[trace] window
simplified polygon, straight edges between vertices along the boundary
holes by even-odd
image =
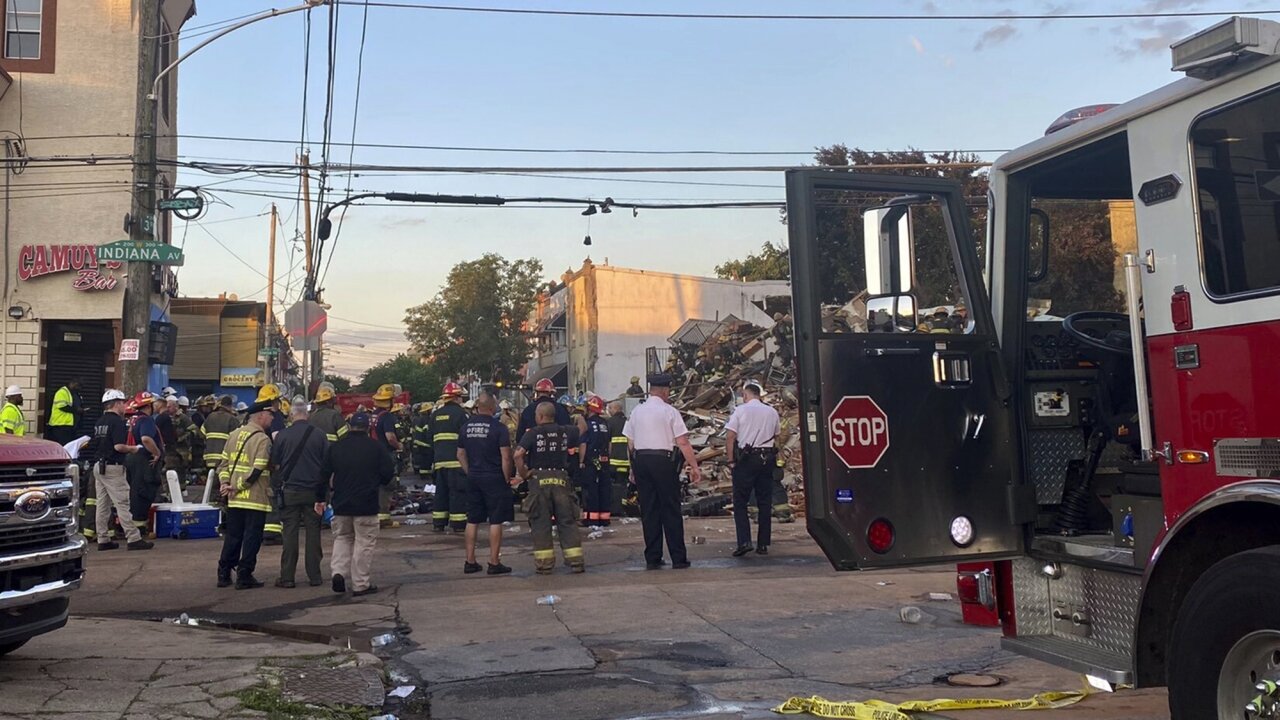
[[[1270,90],[1198,118],[1191,127],[1202,261],[1206,291],[1214,297],[1248,294],[1280,288],[1280,132],[1273,122],[1280,110],[1280,90]]]
[[[5,59],[38,60],[41,56],[42,18],[42,0],[6,0],[5,37]]]

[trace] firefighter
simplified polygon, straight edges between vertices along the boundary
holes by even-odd
[[[645,390],[640,384],[640,379],[637,375],[630,378],[630,384],[625,393],[627,397],[642,398],[645,396]]]
[[[775,323],[770,332],[776,345],[775,356],[777,363],[784,368],[790,367],[794,358],[794,329],[789,315],[785,315],[776,311],[773,317]]]
[[[432,405],[428,402],[421,402],[416,407],[416,412],[412,419],[412,425],[411,440],[412,444],[411,459],[420,480],[424,485],[431,483],[432,465],[433,457],[429,425],[431,417]]]
[[[6,387],[4,405],[0,412],[0,431],[6,434],[24,436],[26,431],[26,423],[24,414],[21,408],[23,401],[21,388],[17,384]]]
[[[213,408],[213,397],[205,395],[198,398],[195,403],[195,409],[189,414],[193,427],[191,435],[191,468],[194,475],[202,472],[205,465],[203,456],[206,445],[206,441],[202,431],[204,421]]]
[[[398,417],[392,410],[393,400],[398,393],[397,386],[390,384],[382,384],[373,395],[375,408],[370,425],[371,435],[391,456],[395,462],[403,448],[399,438]],[[378,516],[380,527],[391,527],[390,507],[395,479],[392,483],[379,486],[379,512]]]
[[[217,587],[231,586],[231,571],[236,570],[235,586],[236,590],[259,588],[265,584],[254,577],[258,552],[261,546],[268,513],[271,509],[269,467],[271,444],[269,433],[277,403],[273,400],[256,401],[248,410],[246,423],[232,432],[226,446],[226,456],[218,468],[220,492],[227,500],[224,542],[217,570]]]
[[[500,414],[500,419],[503,424],[507,426],[510,434],[514,437],[519,425],[519,417],[514,411],[510,402],[504,399],[499,402]]]
[[[581,435],[578,454],[580,465],[578,480],[582,487],[584,513],[582,526],[609,526],[612,513],[612,478],[614,474],[610,463],[611,433],[608,423],[602,415],[605,408],[604,400],[596,395],[586,400],[586,419],[587,432]]]
[[[207,470],[215,469],[220,463],[224,457],[224,448],[231,431],[239,426],[240,422],[233,408],[234,398],[230,395],[224,395],[219,398],[216,406],[206,417],[200,431],[205,443],[204,454],[204,463]]]
[[[77,438],[77,424],[83,411],[78,393],[79,385],[78,379],[72,379],[57,390],[54,396],[46,434],[46,438],[64,446]]]
[[[265,430],[269,440],[274,440],[278,433],[287,427],[287,418],[281,410],[282,394],[280,388],[275,383],[267,383],[259,389],[255,402],[255,406],[265,403],[271,414],[271,421]],[[283,541],[283,524],[280,511],[270,506],[263,529],[262,545],[281,545]],[[248,407],[246,411],[246,425],[254,412],[253,407]]]
[[[433,529],[441,533],[447,525],[457,532],[464,533],[466,526],[469,484],[457,458],[458,443],[462,427],[468,418],[460,403],[465,390],[456,382],[448,382],[443,387],[440,401],[431,414],[430,429],[436,489],[432,513]]]
[[[535,410],[539,403],[545,401],[552,402],[554,393],[556,388],[552,380],[544,378],[535,383],[535,398],[523,409],[517,428],[516,438],[522,438],[527,431],[536,425]],[[556,423],[562,425],[571,424],[567,409],[555,403]]]
[[[336,395],[333,385],[327,382],[322,382],[318,387],[312,402],[313,406],[311,411],[310,424],[325,433],[326,437],[330,443],[336,442],[348,432],[348,426],[341,414],[335,407]]]
[[[164,449],[160,432],[153,417],[156,405],[156,397],[146,390],[134,395],[133,402],[136,412],[131,425],[128,444],[141,445],[143,450],[126,456],[126,472],[130,489],[130,514],[136,527],[144,532],[148,524],[150,509],[161,483]]]
[[[630,460],[628,439],[623,433],[627,419],[622,402],[614,401],[609,404],[606,422],[610,433],[609,456],[609,465],[612,472],[612,487],[610,513],[617,512],[621,515],[623,499],[629,494]]]
[[[166,442],[165,451],[165,458],[166,468],[174,470],[185,486],[191,459],[191,435],[194,429],[194,425],[189,416],[184,413],[182,403],[183,397],[171,397],[166,400],[165,411],[168,417],[168,421],[172,429],[172,443]],[[171,502],[181,502],[182,498],[171,498]]]
[[[578,446],[577,430],[571,425],[560,425],[555,422],[555,403],[544,401],[536,405],[535,416],[538,424],[522,437],[514,454],[518,476],[529,482],[529,495],[524,504],[531,528],[534,552],[535,570],[538,574],[550,574],[556,564],[552,533],[553,515],[565,562],[575,573],[585,572],[585,566],[579,529],[574,519],[579,516],[579,509],[569,486],[569,476],[565,468],[569,461],[569,448]]]

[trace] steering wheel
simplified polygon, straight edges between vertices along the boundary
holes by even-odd
[[[1081,345],[1101,352],[1128,357],[1133,353],[1128,330],[1129,317],[1125,314],[1101,311],[1081,311],[1066,316],[1062,321],[1062,330],[1077,341]],[[1102,340],[1086,333],[1076,324],[1088,321],[1108,321],[1122,323],[1123,330],[1110,330]]]

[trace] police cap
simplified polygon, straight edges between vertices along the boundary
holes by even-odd
[[[351,429],[358,430],[367,430],[370,426],[370,416],[364,412],[356,412],[348,419],[348,425]]]
[[[649,376],[648,379],[648,384],[652,387],[669,387],[672,385],[673,379],[671,375],[667,373],[657,373]]]

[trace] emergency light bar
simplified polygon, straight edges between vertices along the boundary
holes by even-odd
[[[1219,74],[1236,61],[1251,56],[1263,57],[1275,55],[1280,41],[1280,23],[1256,18],[1234,16],[1211,27],[1172,44],[1172,70],[1199,79],[1210,79]]]

